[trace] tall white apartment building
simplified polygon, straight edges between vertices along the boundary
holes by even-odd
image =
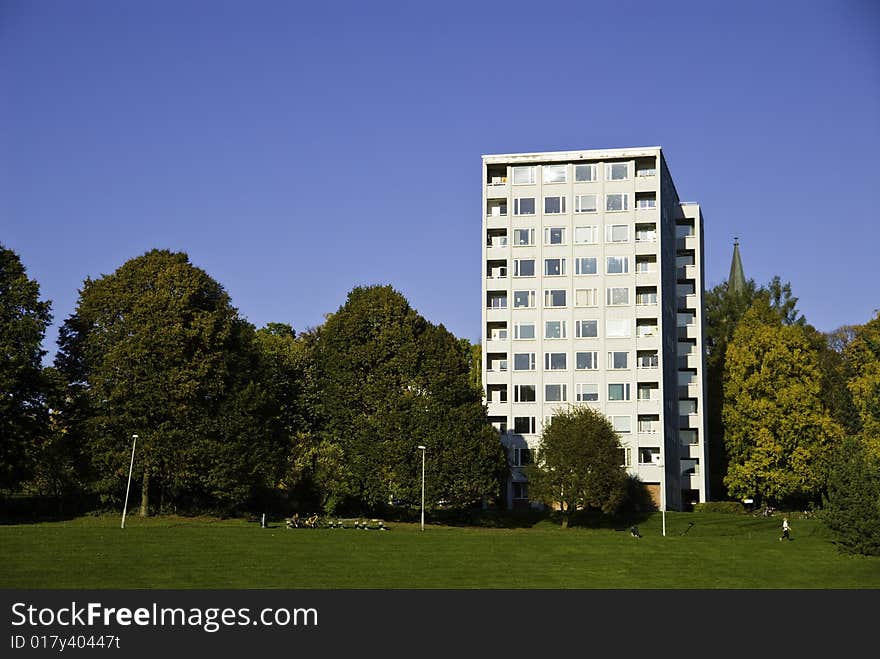
[[[680,201],[660,147],[491,155],[482,156],[482,377],[489,414],[507,450],[512,469],[506,498],[511,506],[528,505],[528,482],[521,468],[530,462],[544,426],[557,409],[569,405],[589,405],[607,415],[623,440],[622,463],[645,483],[658,504],[664,496],[667,509],[681,510],[708,499],[706,423],[704,419],[703,220],[699,205]]]

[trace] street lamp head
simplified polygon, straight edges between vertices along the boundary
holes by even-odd
[[[426,448],[426,446],[422,445],[417,446],[417,448],[421,450],[425,450]]]
[[[132,437],[134,439],[136,439],[140,437],[136,434],[133,434]]]

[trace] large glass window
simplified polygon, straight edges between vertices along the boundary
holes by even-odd
[[[610,383],[608,386],[608,401],[630,401],[630,383]]]
[[[594,370],[598,369],[598,351],[583,351],[576,353],[576,370]]]
[[[630,259],[626,256],[608,256],[606,259],[606,274],[627,274],[629,271],[628,265]]]
[[[567,166],[564,164],[556,164],[552,165],[543,165],[543,177],[544,183],[565,183],[567,179]]]
[[[530,197],[528,198],[514,198],[514,215],[535,215],[535,198]]]
[[[629,305],[629,288],[625,287],[613,287],[607,289],[607,295],[606,304],[609,306],[614,306]]]
[[[514,353],[514,371],[535,371],[536,359],[535,353]]]
[[[629,225],[606,225],[606,242],[610,243],[627,242],[629,241]]]
[[[514,185],[529,184],[534,184],[536,179],[535,173],[536,171],[536,166],[516,166],[511,168],[512,170],[512,181]]]
[[[575,213],[588,213],[597,212],[597,194],[586,194],[584,195],[575,195]]]
[[[597,383],[578,383],[576,386],[576,402],[593,402],[599,400],[599,388]]]
[[[566,200],[565,196],[549,196],[544,198],[544,214],[560,214],[566,212]]]
[[[533,384],[520,384],[518,385],[514,385],[514,402],[536,402],[536,386]]]
[[[514,340],[526,340],[535,338],[535,323],[514,323]]]
[[[606,164],[606,180],[612,181],[613,180],[626,180],[628,177],[628,163],[623,162],[621,163],[610,163]]]
[[[575,259],[575,263],[576,267],[575,272],[576,275],[593,275],[597,274],[597,257],[580,257]]]
[[[629,369],[628,362],[629,353],[625,351],[613,351],[608,353],[608,363],[607,368],[612,370]]]
[[[533,308],[535,305],[535,291],[513,291],[513,304],[514,308]]]
[[[544,276],[561,276],[566,274],[565,269],[565,258],[550,258],[544,260]]]
[[[562,289],[554,289],[552,290],[545,290],[545,300],[544,307],[562,307],[566,306],[566,290]]]
[[[547,227],[545,230],[545,245],[560,245],[565,244],[565,227]]]
[[[565,370],[567,367],[567,353],[563,352],[549,352],[545,354],[545,370]]]
[[[567,401],[567,386],[564,384],[545,384],[545,394],[544,398],[545,402],[563,402]]]
[[[595,307],[599,305],[598,296],[598,289],[594,288],[589,289],[575,289],[575,306],[580,307]]]
[[[631,416],[623,416],[615,415],[610,417],[612,425],[615,431],[619,433],[631,433]]]
[[[535,229],[514,229],[514,240],[513,244],[516,246],[529,246],[535,244]]]
[[[574,166],[575,172],[575,182],[591,182],[597,180],[597,173],[596,175],[597,168],[596,164],[578,164]]]
[[[606,195],[606,212],[624,211],[628,210],[628,193],[615,193]]]
[[[578,338],[594,338],[598,336],[598,328],[597,330],[598,320],[575,320],[576,336]]]
[[[519,434],[535,434],[535,417],[524,416],[522,417],[514,417],[514,433]]]
[[[514,271],[513,273],[514,277],[535,277],[535,259],[514,259],[513,263],[514,267]]]
[[[606,338],[627,338],[631,336],[631,331],[632,321],[627,319],[606,319]]]
[[[545,339],[562,339],[566,338],[566,321],[562,320],[549,320],[545,322]]]
[[[583,226],[575,227],[574,232],[574,242],[577,244],[594,244],[598,242],[597,235],[598,237],[598,228],[595,224],[588,226]]]

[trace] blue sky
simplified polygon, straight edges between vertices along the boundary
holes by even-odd
[[[57,1],[3,0],[0,9],[0,242],[17,252],[56,315],[45,344],[52,358],[58,326],[73,311],[83,279],[104,275],[153,247],[182,251],[224,286],[243,315],[256,325],[286,321],[299,330],[320,324],[355,285],[391,283],[429,320],[475,342],[480,336],[481,154],[661,145],[682,199],[701,202],[705,219],[706,283],[710,287],[727,278],[734,236],[739,236],[746,275],[764,284],[777,274],[790,282],[808,321],[822,331],[869,320],[878,306],[880,214],[873,200],[880,195],[880,4],[871,1],[801,2],[391,2]]]

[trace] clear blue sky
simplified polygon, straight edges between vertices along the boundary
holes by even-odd
[[[250,2],[1,0],[0,5],[0,242],[17,252],[56,315],[45,345],[53,356],[58,325],[73,311],[83,278],[102,276],[153,247],[182,251],[224,286],[243,315],[256,325],[286,321],[299,330],[320,324],[355,285],[389,283],[405,294],[418,312],[475,342],[480,336],[481,154],[661,145],[682,198],[703,204],[708,287],[727,278],[734,235],[739,236],[746,275],[763,284],[776,274],[789,281],[808,320],[822,331],[869,320],[880,305],[880,3],[872,0],[821,2],[473,2]]]

